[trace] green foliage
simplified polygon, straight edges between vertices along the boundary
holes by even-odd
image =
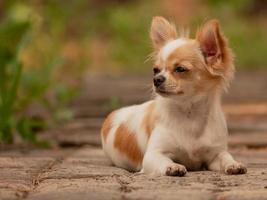
[[[159,8],[158,1],[153,1],[153,5],[150,1],[134,2],[136,1],[127,1],[122,4],[112,4],[98,10],[94,10],[89,18],[88,27],[91,27],[89,36],[89,41],[104,41],[106,45],[105,50],[108,54],[106,63],[109,65],[107,70],[114,70],[113,65],[117,69],[124,71],[146,71],[149,69],[145,61],[152,50],[152,46],[149,37],[149,28],[152,17],[158,13]]]
[[[229,22],[225,25],[226,29],[226,33],[229,38],[231,47],[232,47],[236,56],[236,66],[240,68],[245,68],[249,69],[254,68],[262,68],[267,67],[267,62],[265,56],[267,49],[267,42],[266,38],[267,30],[261,29],[257,25],[247,21],[242,20],[237,23],[236,21],[233,22]]]
[[[151,20],[154,15],[161,15],[172,18],[172,15],[177,15],[176,17],[179,21],[179,13],[169,14],[162,5],[162,1],[135,1],[127,1],[122,4],[114,3],[93,11],[87,17],[88,21],[85,26],[90,27],[88,36],[90,41],[102,41],[106,44],[105,49],[108,55],[105,59],[108,61],[103,64],[108,66],[104,70],[113,70],[112,65],[123,71],[149,71],[151,63],[144,63],[146,57],[150,54],[152,49],[149,38],[149,28]],[[236,66],[242,69],[247,68],[267,68],[267,61],[264,56],[267,49],[267,41],[266,36],[267,32],[266,25],[266,16],[251,16],[250,9],[252,8],[253,0],[205,0],[200,2],[196,1],[195,5],[198,6],[190,16],[190,21],[188,25],[194,30],[204,22],[209,19],[216,18],[220,20],[223,30],[228,38],[233,49],[236,55]],[[181,7],[184,5],[172,5]]]
[[[34,12],[38,21],[42,21],[44,30],[38,34],[40,38],[39,45],[44,45],[44,49],[50,49],[42,53],[51,55],[60,52],[68,41],[76,43],[82,55],[74,63],[69,62],[68,67],[72,64],[74,64],[77,72],[85,66],[89,66],[90,70],[96,70],[102,72],[126,71],[149,71],[151,63],[145,63],[147,57],[152,51],[151,44],[149,38],[149,28],[151,20],[154,15],[162,15],[171,19],[179,19],[179,13],[169,13],[168,9],[172,10],[176,7],[183,7],[182,3],[173,2],[173,8],[167,8],[163,1],[158,0],[136,1],[129,0],[121,2],[112,0],[100,2],[96,0],[88,1],[78,0],[69,2],[48,0],[37,5],[33,3],[35,1],[24,1],[24,6],[18,1],[13,0],[13,4],[17,5],[13,12],[16,19],[26,18],[21,11],[17,12],[19,9],[25,12]],[[251,15],[248,10],[252,8],[253,0],[206,0],[189,3],[194,7],[188,18],[190,21],[186,22],[193,30],[208,19],[214,18],[218,18],[221,22],[224,31],[229,38],[237,58],[237,64],[240,68],[263,67],[267,66],[267,62],[263,55],[266,50],[266,41],[265,36],[267,31],[265,26],[260,23],[261,17]],[[46,42],[47,37],[52,38],[53,46]],[[257,52],[251,47],[251,43],[257,48]]]
[[[142,16],[140,12],[147,12],[146,7],[138,8],[131,8],[130,6],[127,8],[123,8],[119,7],[113,9],[109,16],[109,21],[113,35],[113,39],[112,43],[111,48],[113,48],[112,54],[113,58],[119,65],[123,66],[128,67],[133,70],[142,70],[142,67],[146,58],[152,49],[151,46],[148,35],[148,29],[151,18],[150,16]]]
[[[241,69],[262,68],[267,68],[267,59],[266,61],[265,56],[267,49],[267,41],[266,37],[267,31],[266,26],[260,21],[266,21],[266,16],[258,16],[248,11],[252,9],[253,0],[238,0],[234,1],[228,0],[217,0],[213,1],[211,0],[207,0],[209,8],[203,15],[198,16],[199,21],[205,17],[209,15],[209,18],[217,18],[221,21],[222,28],[226,35],[229,39],[230,45],[234,52],[236,56],[236,66]]]
[[[64,60],[51,56],[42,60],[41,65],[30,70],[26,69],[22,61],[21,56],[40,36],[37,34],[40,28],[36,22],[29,8],[21,4],[15,4],[7,13],[6,18],[0,23],[0,143],[12,143],[14,139],[14,134],[17,133],[25,142],[44,147],[50,146],[46,141],[41,141],[37,139],[36,132],[63,120],[67,120],[71,118],[72,114],[66,107],[68,102],[77,93],[62,82],[59,84],[55,77],[56,72],[64,65]],[[44,110],[49,113],[50,119],[44,119],[33,116],[27,115],[26,111],[34,102],[38,102]],[[52,91],[53,95],[53,101],[47,97],[47,93]],[[39,52],[35,52],[37,56]]]
[[[25,118],[21,118],[17,123],[16,127],[17,131],[23,140],[32,144],[36,145],[40,147],[46,148],[50,147],[48,141],[38,140],[34,131],[37,130],[44,129],[45,127],[45,123],[42,121],[35,119]]]
[[[29,28],[30,24],[27,22],[16,22],[9,20],[0,24],[0,118],[0,141],[11,143],[13,140],[12,129],[14,125],[14,120],[13,115],[14,105],[18,89],[19,82],[21,78],[22,70],[22,65],[18,58],[18,55],[21,49],[24,46],[26,38],[26,33]]]

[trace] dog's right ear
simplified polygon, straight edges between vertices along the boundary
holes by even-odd
[[[153,45],[156,50],[160,49],[167,41],[174,39],[177,37],[177,34],[175,26],[169,23],[166,19],[162,17],[156,16],[157,17],[153,17],[153,18],[150,31],[150,37],[152,41]]]

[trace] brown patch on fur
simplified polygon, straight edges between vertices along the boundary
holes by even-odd
[[[112,127],[112,120],[114,116],[115,112],[116,111],[114,111],[110,113],[105,120],[102,126],[101,133],[104,139],[105,142],[106,140],[106,139],[108,135],[108,134],[110,131]]]
[[[143,156],[143,155],[139,147],[137,142],[136,135],[130,132],[126,125],[125,124],[121,124],[116,131],[115,135],[114,146],[116,148],[121,152],[125,154],[126,154],[127,157],[136,164],[140,164],[142,162]]]
[[[145,115],[142,122],[142,126],[148,136],[149,138],[153,130],[155,125],[156,117],[154,112],[155,106],[155,102],[151,102],[153,103],[150,103],[147,107],[145,111]]]

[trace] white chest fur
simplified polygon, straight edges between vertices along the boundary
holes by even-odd
[[[159,115],[159,122],[156,126],[154,131],[150,139],[147,151],[160,151],[168,154],[171,159],[181,164],[185,165],[188,169],[195,170],[199,169],[203,163],[210,160],[220,151],[224,148],[226,149],[227,135],[227,131],[226,126],[219,102],[211,102],[206,99],[197,103],[183,104],[178,105],[170,100],[161,99],[157,99],[157,112]]]

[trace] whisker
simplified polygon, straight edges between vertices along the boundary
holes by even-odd
[[[154,99],[155,97],[155,93],[154,88],[152,84],[148,84],[144,86],[146,89],[148,93],[149,95],[150,93],[150,98]]]
[[[156,54],[156,52],[153,52],[149,54],[146,58],[144,62],[145,63],[151,60],[155,60]]]

